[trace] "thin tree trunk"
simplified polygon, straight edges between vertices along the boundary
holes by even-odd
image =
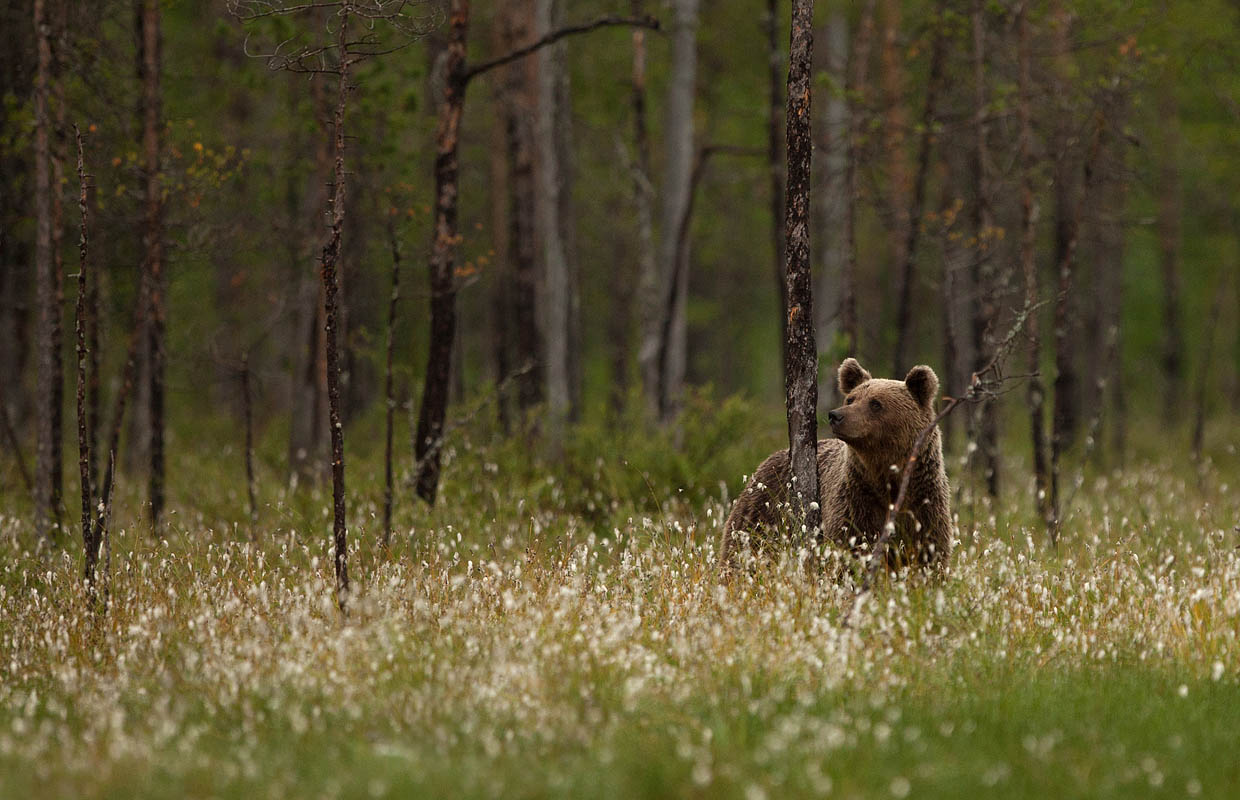
[[[1180,140],[1177,105],[1172,88],[1164,88],[1160,103],[1161,128],[1164,138],[1159,152],[1157,231],[1163,287],[1163,333],[1161,362],[1163,377],[1163,420],[1173,425],[1182,396],[1184,377],[1184,339],[1180,305],[1182,289],[1180,258],[1182,203],[1181,197],[1182,189],[1178,162]]]
[[[812,148],[811,127],[812,28],[813,0],[793,0],[787,89],[786,142],[788,159],[785,234],[787,245],[786,279],[787,293],[787,337],[785,341],[785,381],[791,475],[797,489],[790,493],[794,520],[803,521],[803,544],[822,544],[817,458],[817,353],[814,341],[812,284],[810,271],[809,204]]]
[[[785,190],[783,154],[783,144],[781,140],[781,114],[784,105],[782,84],[785,78],[782,72],[782,57],[779,46],[778,27],[778,0],[768,0],[765,18],[767,38],[769,102],[768,106],[767,139],[768,176],[770,187],[770,196],[772,248],[774,259],[774,271],[779,299],[781,340],[787,340],[787,321],[782,312],[787,306],[787,292],[784,273],[785,264],[784,199]]]
[[[492,250],[496,254],[491,272],[490,295],[490,326],[492,359],[496,392],[497,421],[506,436],[511,432],[511,395],[507,390],[508,378],[512,370],[513,335],[511,318],[513,289],[509,234],[509,186],[507,137],[508,121],[511,114],[506,105],[509,101],[507,71],[515,68],[498,70],[492,95],[493,105],[496,110],[491,133],[489,168],[490,213]],[[501,47],[506,40],[502,25],[495,25],[494,43]]]
[[[850,156],[848,99],[839,91],[833,91],[826,94],[823,120],[825,164],[815,173],[822,176],[821,202],[822,252],[821,272],[816,289],[816,335],[820,362],[836,355],[836,339],[841,320],[838,303],[848,258],[847,230],[850,202],[848,179]],[[825,54],[826,70],[834,87],[843,87],[847,82],[848,46],[848,22],[842,8],[833,4],[825,29]],[[820,403],[827,404],[837,391],[828,379],[819,389]]]
[[[253,462],[253,430],[252,397],[249,361],[249,353],[242,353],[240,376],[241,380],[244,430],[244,461],[249,509],[249,518],[252,527],[257,521],[258,510],[256,496],[255,476]],[[253,536],[253,526],[250,534]]]
[[[646,113],[646,60],[645,31],[636,27],[633,32],[633,51],[631,96],[634,136],[634,203],[637,222],[637,237],[639,272],[640,323],[639,372],[647,411],[653,419],[658,416],[662,382],[659,370],[659,355],[661,332],[661,309],[662,285],[655,245],[653,201],[654,191],[651,175],[651,152]],[[643,12],[643,0],[631,0],[634,16]]]
[[[56,274],[53,247],[53,192],[60,189],[52,185],[51,121],[50,104],[52,60],[51,39],[51,19],[46,0],[34,0],[37,61],[34,97],[35,141],[34,146],[35,166],[36,270],[38,314],[38,402],[45,409],[38,415],[35,502],[37,531],[45,542],[55,543],[60,525],[61,488],[58,481],[61,431],[60,399],[63,382],[60,360],[61,309],[58,300],[61,277]]]
[[[159,0],[142,0],[143,82],[142,92],[145,199],[144,241],[145,253],[145,267],[148,277],[149,305],[147,317],[149,357],[150,470],[149,481],[149,500],[152,525],[158,528],[164,503],[164,391],[166,314],[164,300],[166,281],[164,274],[163,215],[162,184],[159,172],[160,166],[162,119],[160,85],[161,37]]]
[[[389,299],[385,353],[385,477],[382,546],[385,551],[390,548],[394,486],[393,458],[394,418],[396,403],[393,375],[393,354],[398,302],[401,258],[395,227],[395,215],[388,215],[388,231],[392,257],[391,290]]]
[[[349,61],[347,30],[350,12],[348,0],[342,0],[337,41],[339,56],[339,82],[334,118],[334,154],[333,187],[330,208],[332,224],[330,236],[322,252],[320,276],[324,287],[325,335],[329,413],[329,428],[332,452],[331,464],[333,491],[333,541],[337,602],[342,612],[346,610],[349,590],[346,518],[344,444],[340,408],[340,369],[337,336],[338,313],[337,304],[338,282],[337,270],[341,249],[341,240],[345,211],[344,120],[348,93]]]
[[[897,307],[896,336],[892,374],[899,375],[907,371],[907,349],[911,331],[912,291],[925,194],[930,164],[930,156],[933,143],[937,98],[941,83],[946,46],[943,29],[946,7],[941,2],[935,13],[935,31],[932,46],[930,68],[919,142],[916,172],[907,217],[906,237],[901,254],[903,258],[900,272]]]
[[[699,0],[672,0],[673,28],[671,34],[671,59],[664,130],[665,156],[662,238],[660,249],[661,272],[665,281],[678,281],[672,293],[676,299],[667,326],[669,332],[664,369],[661,376],[660,416],[663,421],[670,421],[678,411],[687,365],[687,307],[688,269],[677,269],[681,256],[677,233],[685,208],[689,205],[690,186],[695,156],[693,111],[696,92],[697,36]],[[683,257],[687,264],[689,258],[686,253]]]
[[[460,126],[466,86],[465,70],[466,40],[469,16],[469,0],[452,0],[450,7],[450,38],[446,49],[444,98],[441,107],[436,139],[435,180],[435,217],[430,264],[431,316],[427,367],[420,413],[415,438],[416,491],[429,505],[434,503],[438,488],[441,450],[453,340],[455,333],[455,285],[454,276],[459,168],[458,153]]]
[[[1068,431],[1063,421],[1062,404],[1069,401],[1075,388],[1071,361],[1072,339],[1071,334],[1070,305],[1075,257],[1079,239],[1080,225],[1086,199],[1089,195],[1094,173],[1094,164],[1101,143],[1104,123],[1100,119],[1096,124],[1091,143],[1083,163],[1083,186],[1077,197],[1066,228],[1063,257],[1057,266],[1058,276],[1054,320],[1056,377],[1054,384],[1054,409],[1052,415],[1050,474],[1051,497],[1050,506],[1053,522],[1051,533],[1052,545],[1057,545],[1061,522],[1060,475],[1062,456],[1068,445]]]
[[[1022,2],[1017,9],[1018,63],[1018,112],[1020,127],[1018,144],[1021,175],[1021,217],[1020,262],[1025,286],[1026,331],[1029,341],[1029,376],[1027,397],[1030,411],[1032,459],[1035,481],[1035,499],[1041,518],[1049,526],[1051,519],[1044,408],[1045,393],[1040,374],[1041,354],[1040,312],[1036,307],[1040,300],[1036,259],[1036,210],[1034,192],[1034,172],[1036,165],[1033,153],[1031,58],[1029,26],[1026,5]]]
[[[1211,367],[1213,363],[1213,351],[1221,314],[1223,299],[1226,295],[1226,280],[1224,272],[1219,278],[1210,311],[1208,324],[1204,332],[1204,342],[1199,370],[1195,402],[1193,431],[1191,445],[1192,456],[1195,463],[1201,464],[1203,453],[1209,382]]]
[[[849,104],[848,161],[846,179],[848,197],[846,223],[847,260],[845,266],[841,304],[841,329],[844,336],[847,356],[856,356],[858,347],[858,254],[856,228],[857,215],[860,201],[860,185],[858,177],[858,162],[861,156],[860,146],[862,131],[866,118],[863,97],[866,91],[867,79],[874,23],[875,0],[867,0],[862,12],[852,53],[852,63],[849,71],[848,90]]]
[[[971,272],[973,294],[972,336],[974,351],[974,371],[980,371],[991,359],[990,329],[996,321],[996,313],[990,251],[990,242],[994,229],[991,205],[990,161],[988,144],[986,63],[984,6],[981,0],[972,0],[973,73],[975,94],[974,134],[974,169],[977,196],[974,207],[974,232],[977,249],[973,256]],[[999,465],[996,412],[993,401],[983,401],[975,407],[975,433],[988,492],[993,498],[999,494]]]
[[[84,568],[88,591],[93,593],[98,547],[94,541],[93,510],[93,496],[91,478],[91,436],[89,432],[87,390],[88,383],[87,322],[88,272],[89,265],[88,254],[87,182],[81,133],[75,124],[74,128],[77,153],[77,170],[79,186],[80,235],[75,324],[77,359],[77,389],[76,393],[81,507],[81,533],[84,550]]]

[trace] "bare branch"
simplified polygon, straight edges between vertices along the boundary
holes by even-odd
[[[607,15],[586,23],[567,26],[551,32],[531,43],[498,57],[466,69],[463,80],[467,82],[473,78],[492,69],[512,62],[531,54],[568,36],[589,32],[603,27],[618,26],[638,27],[658,31],[660,27],[658,20],[652,16],[636,17],[625,17],[614,15]]]

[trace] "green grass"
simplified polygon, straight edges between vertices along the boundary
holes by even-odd
[[[357,588],[347,621],[333,607],[327,490],[289,489],[278,478],[281,431],[268,431],[260,455],[260,521],[248,524],[238,453],[222,443],[235,432],[222,425],[177,433],[169,523],[156,539],[141,521],[134,476],[119,501],[108,614],[88,614],[80,582],[80,546],[67,535],[57,551],[36,550],[25,498],[5,496],[0,521],[0,797],[406,797],[691,797],[1232,796],[1240,780],[1240,642],[1239,482],[1232,425],[1210,428],[1210,461],[1194,466],[1171,451],[1134,454],[1123,471],[1086,471],[1056,553],[1035,526],[1016,443],[1008,456],[1005,496],[997,504],[975,497],[953,458],[962,541],[947,578],[886,581],[844,628],[849,587],[811,582],[785,566],[721,587],[712,572],[719,523],[742,478],[779,439],[780,427],[742,402],[713,405],[705,395],[693,399],[680,445],[631,421],[580,430],[559,454],[478,433],[453,441],[439,505],[428,510],[402,491],[392,554],[377,549],[378,460],[356,444],[349,461],[351,568]],[[350,442],[374,441],[373,419],[350,428]]]

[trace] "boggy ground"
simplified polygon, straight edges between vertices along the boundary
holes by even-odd
[[[49,554],[32,553],[29,520],[20,501],[0,522],[0,797],[728,796],[951,797],[986,791],[1007,797],[1234,796],[1240,773],[1234,747],[1240,726],[1240,497],[1231,430],[1212,429],[1215,459],[1199,468],[1134,454],[1123,471],[1090,473],[1075,496],[1058,553],[1049,550],[1031,512],[1015,455],[1000,504],[958,500],[962,539],[947,579],[885,582],[845,630],[840,623],[851,592],[778,567],[722,587],[712,573],[724,497],[710,470],[725,469],[734,494],[747,462],[756,463],[774,442],[749,440],[714,448],[710,426],[689,432],[685,449],[717,454],[687,479],[658,446],[587,431],[559,468],[519,461],[517,445],[457,446],[440,507],[429,513],[404,497],[393,553],[378,551],[371,463],[355,462],[352,566],[358,589],[345,622],[334,607],[324,492],[277,489],[273,457],[258,525],[245,525],[244,494],[226,450],[216,464],[182,454],[183,503],[158,540],[134,520],[133,498],[117,512],[123,529],[113,541],[110,611],[100,618],[85,613],[76,540]]]

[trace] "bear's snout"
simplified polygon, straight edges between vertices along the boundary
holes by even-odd
[[[828,412],[827,417],[829,424],[834,427],[840,424],[843,420],[842,413],[838,410],[832,410]]]

